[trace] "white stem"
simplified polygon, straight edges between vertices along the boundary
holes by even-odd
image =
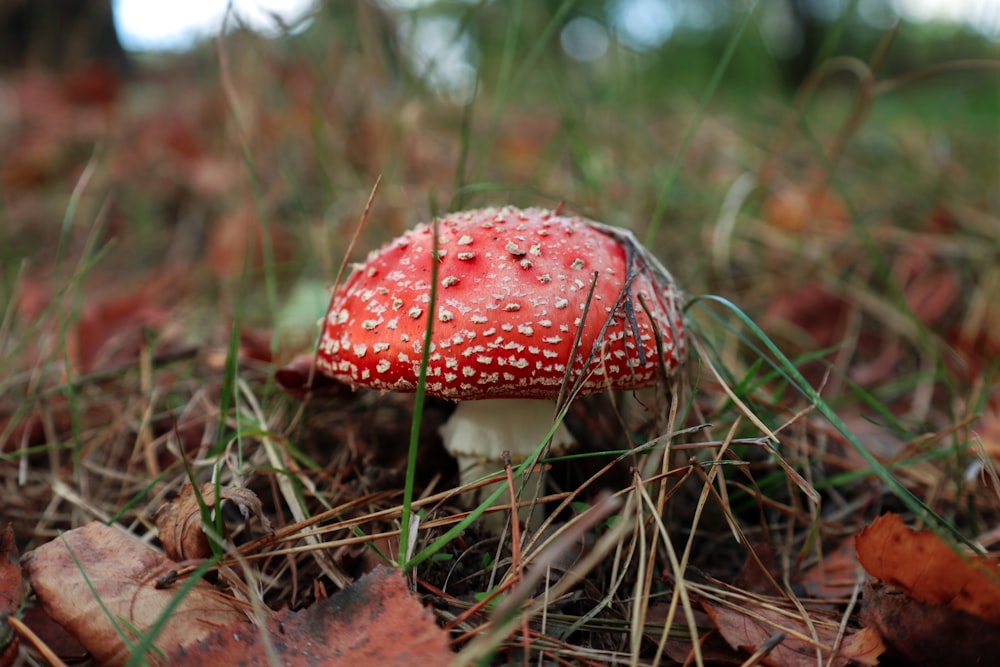
[[[469,483],[503,469],[502,452],[509,452],[513,464],[521,463],[534,453],[552,429],[555,407],[553,401],[523,399],[488,399],[460,402],[454,414],[440,429],[446,450],[458,459],[462,484]],[[550,452],[564,452],[575,443],[569,431],[560,423],[553,435]],[[527,483],[526,490],[544,491],[544,476],[540,473]],[[488,526],[501,526],[505,517],[497,514],[498,519],[487,521]],[[537,509],[532,515],[532,523],[540,520],[542,513]],[[484,492],[469,500],[473,502],[492,491],[492,486],[488,492]],[[522,519],[527,515],[528,507],[518,512]],[[501,503],[509,503],[509,498],[504,494]]]

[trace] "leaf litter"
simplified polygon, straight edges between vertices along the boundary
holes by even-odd
[[[868,464],[795,393],[730,321],[721,339],[707,325],[699,334],[719,375],[685,378],[694,392],[591,397],[571,404],[565,420],[583,444],[575,458],[546,460],[553,483],[540,501],[551,521],[518,547],[471,524],[406,575],[399,574],[399,501],[412,408],[410,398],[308,385],[310,331],[279,339],[271,315],[299,281],[331,280],[376,174],[388,174],[358,251],[377,247],[442,207],[435,198],[454,189],[476,204],[506,203],[455,187],[462,151],[457,110],[430,98],[379,100],[347,83],[362,70],[374,89],[399,96],[400,84],[375,52],[326,51],[324,64],[241,35],[221,45],[239,56],[225,73],[242,106],[238,128],[219,80],[199,88],[184,62],[123,86],[146,100],[136,109],[115,86],[59,81],[34,72],[3,82],[16,104],[0,120],[11,139],[0,159],[8,259],[32,259],[8,293],[11,313],[0,322],[4,377],[0,403],[5,562],[0,565],[0,600],[39,640],[5,620],[0,627],[3,660],[35,660],[44,646],[65,660],[80,660],[83,642],[92,662],[126,663],[137,650],[150,662],[289,664],[425,664],[544,661],[597,664],[703,661],[724,664],[874,664],[880,654],[917,664],[996,653],[992,561],[935,536],[910,532],[896,519],[864,523],[899,504],[868,477]],[[865,162],[888,151],[859,127],[830,141],[828,156],[794,132],[775,142],[765,160],[746,120],[722,114],[702,126],[685,156],[685,185],[698,192],[671,209],[671,236],[652,247],[691,290],[716,289],[762,319],[766,329],[905,485],[966,532],[996,525],[997,303],[995,212],[978,199],[975,170],[963,171],[964,150],[982,151],[982,137],[943,128],[952,143],[941,185],[929,138],[903,121],[877,129],[899,145],[898,167],[879,173]],[[644,220],[661,184],[636,176],[681,145],[679,131],[622,132],[620,106],[587,105],[587,123],[564,123],[568,110],[541,105],[529,113],[470,114],[471,136],[485,137],[464,166],[483,183],[522,183],[528,170],[537,190],[618,225]],[[430,400],[422,423],[413,547],[420,554],[467,516],[436,431],[452,406]],[[715,228],[711,271],[700,248],[727,188],[749,174],[763,197],[742,202],[732,227]],[[594,523],[582,519],[608,493],[622,499],[624,510]],[[801,164],[838,162],[834,180]],[[273,392],[275,370],[298,400]],[[107,153],[92,158],[94,141],[107,141]],[[67,198],[79,185],[83,193],[74,209]],[[910,190],[930,194],[926,203],[911,201]]]

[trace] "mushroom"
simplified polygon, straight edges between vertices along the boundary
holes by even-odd
[[[458,459],[463,484],[501,469],[501,453],[507,450],[516,463],[528,458],[551,431],[563,383],[573,395],[653,386],[658,377],[671,374],[682,363],[686,349],[680,296],[667,270],[626,231],[545,210],[508,207],[452,213],[436,221],[438,276],[435,312],[430,312],[434,224],[423,223],[368,256],[333,293],[318,352],[317,370],[344,383],[387,391],[412,392],[416,390],[428,317],[434,318],[426,378],[426,393],[459,402],[453,416],[440,430],[446,450]],[[564,450],[574,441],[561,423],[552,435],[551,451]]]

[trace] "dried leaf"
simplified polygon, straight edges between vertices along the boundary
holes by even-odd
[[[841,298],[831,293],[817,282],[788,290],[776,295],[771,299],[765,313],[765,321],[769,323],[779,322],[792,324],[813,339],[818,347],[828,347],[836,344],[843,339],[845,328],[849,313],[849,305]],[[779,325],[768,324],[769,328]]]
[[[854,538],[850,537],[842,542],[834,550],[824,553],[822,560],[803,572],[796,582],[803,587],[810,597],[826,599],[833,598],[850,598],[858,581],[860,572],[855,551]]]
[[[447,665],[454,656],[448,648],[448,635],[435,625],[432,616],[408,590],[405,580],[398,572],[385,567],[380,567],[357,581],[354,585],[299,612],[286,611],[267,621],[263,629],[246,623],[221,629],[196,645],[189,644],[173,655],[170,664],[192,667],[230,664],[237,655],[244,667],[272,665],[268,651],[272,650],[277,662],[286,667],[316,665],[362,667],[374,666]],[[268,632],[267,643],[259,634]]]
[[[760,664],[788,666],[817,664],[817,645],[796,637],[793,633],[808,637],[814,632],[797,614],[795,610],[785,613],[771,607],[748,600],[742,601],[739,609],[705,600],[702,604],[731,648],[752,654],[780,633],[786,633],[784,638]],[[836,656],[830,661],[832,648],[837,638],[839,617],[833,616],[827,618],[819,612],[811,612],[824,665],[876,665],[884,649],[878,634],[867,628],[847,634],[843,639]]]
[[[793,184],[788,184],[774,190],[763,203],[763,214],[765,219],[776,227],[789,232],[801,233],[811,231],[843,232],[847,227],[849,217],[843,203],[822,184],[801,186]]]
[[[895,589],[878,582],[870,582],[864,589],[862,617],[880,633],[895,656],[917,665],[963,665],[988,664],[992,658],[1000,654],[1000,634],[995,626],[978,617],[943,606],[921,603]]]
[[[896,588],[919,602],[941,605],[980,617],[992,624],[1000,624],[1000,567],[984,558],[959,553],[931,531],[916,532],[904,525],[899,515],[887,514],[877,519],[857,536],[856,545],[859,561],[868,573]]]
[[[172,561],[207,558],[212,555],[212,549],[207,536],[202,528],[201,506],[191,484],[186,484],[175,499],[161,506],[154,516],[159,536],[165,552]],[[230,487],[221,489],[222,504],[229,503],[237,509],[245,523],[255,516],[259,518],[266,533],[271,533],[270,523],[263,513],[260,500],[254,492],[244,487]],[[216,486],[212,483],[205,483],[200,490],[201,500],[207,507],[215,507]]]
[[[0,664],[5,660],[4,656],[8,655],[7,647],[13,646],[15,655],[17,638],[11,633],[6,621],[7,615],[16,613],[21,607],[26,592],[19,561],[19,556],[12,525],[8,524],[4,529],[0,530]]]
[[[12,525],[8,524],[0,533],[0,615],[14,613],[21,607],[25,593],[25,588],[22,576],[18,550]]]
[[[25,555],[25,568],[32,586],[45,611],[79,640],[101,664],[114,665],[125,664],[130,653],[119,632],[124,632],[133,643],[136,638],[130,628],[144,634],[159,620],[178,593],[173,590],[158,590],[155,581],[174,567],[174,563],[132,535],[101,523],[94,522],[73,530]],[[241,602],[220,593],[204,582],[198,582],[174,608],[154,644],[168,655],[180,647],[197,641],[211,634],[215,629],[246,620]]]
[[[53,620],[41,606],[35,605],[25,609],[24,613],[21,619],[24,623],[36,636],[41,643],[65,662],[80,662],[86,659],[88,655],[87,649],[72,635],[64,628]]]

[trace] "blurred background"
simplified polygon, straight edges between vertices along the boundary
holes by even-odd
[[[813,376],[835,396],[862,385],[908,429],[949,422],[993,402],[1000,334],[1000,68],[1000,4],[995,0],[532,0],[414,0],[148,3],[141,0],[37,0],[8,2],[0,8],[0,302],[10,304],[7,321],[23,333],[56,311],[59,295],[75,294],[72,364],[90,371],[147,342],[152,327],[159,347],[223,336],[233,316],[265,337],[264,348],[281,359],[308,347],[348,244],[377,178],[382,185],[353,257],[361,256],[410,226],[445,210],[508,203],[557,207],[631,229],[665,261],[689,295],[716,293],[740,305],[794,356],[812,354]],[[739,367],[738,344],[719,341],[723,352]]]

